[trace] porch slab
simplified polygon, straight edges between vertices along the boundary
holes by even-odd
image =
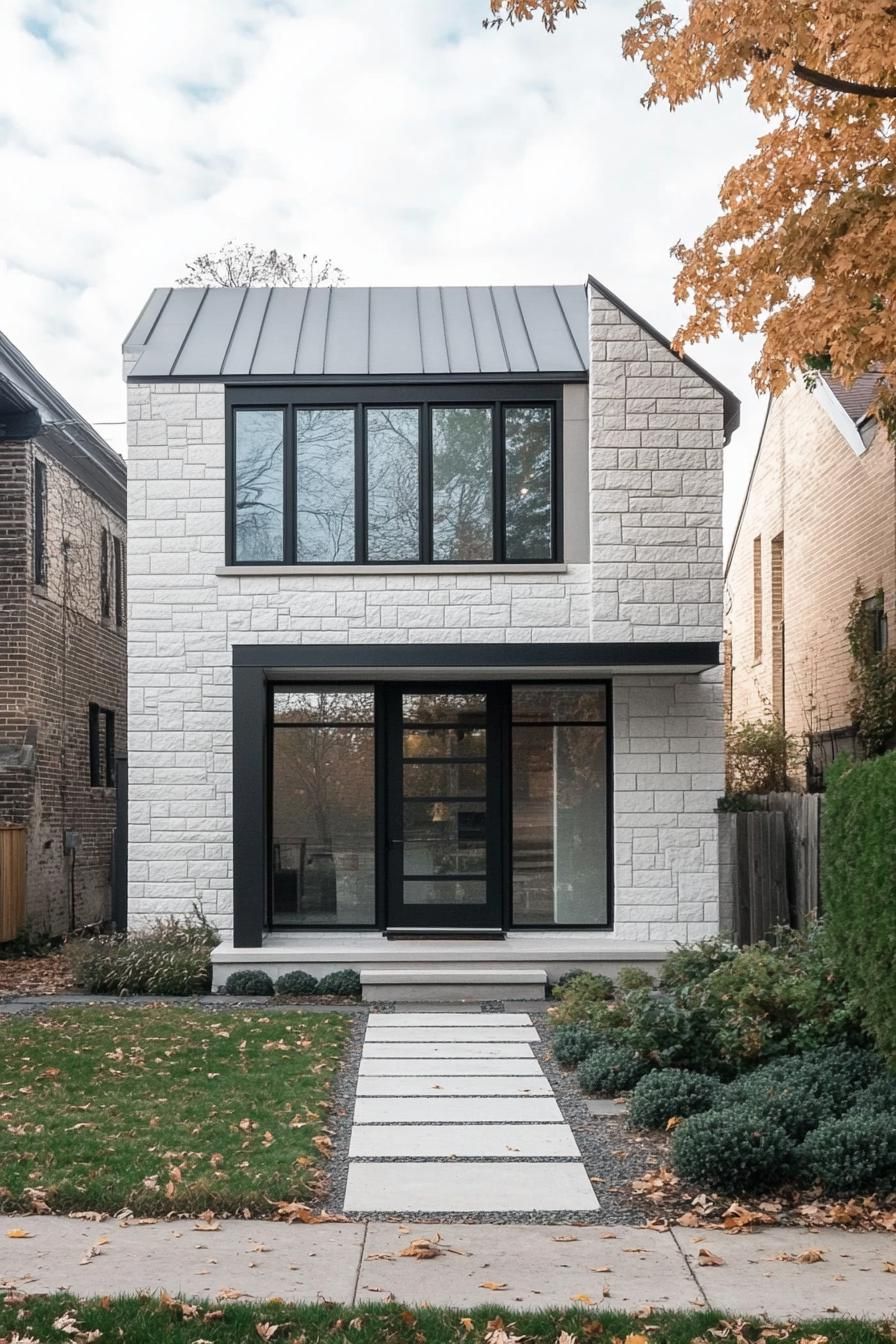
[[[392,1098],[358,1097],[355,1103],[353,1124],[461,1123],[468,1124],[495,1122],[560,1123],[564,1120],[556,1101],[551,1097],[456,1097]],[[445,1206],[431,1205],[434,1210]]]
[[[414,1125],[356,1126],[351,1133],[349,1158],[376,1158],[489,1157],[500,1158],[543,1157],[579,1157],[579,1150],[572,1132],[566,1124],[543,1124]]]
[[[493,1026],[444,1028],[432,1027],[394,1027],[367,1027],[366,1040],[371,1043],[407,1044],[412,1043],[480,1043],[484,1042],[523,1043],[540,1040],[537,1031],[532,1027],[497,1027]]]
[[[493,962],[473,962],[459,968],[447,964],[433,969],[395,965],[380,969],[366,969],[361,972],[362,998],[369,1002],[459,1001],[488,1002],[509,993],[522,1000],[544,1001],[547,987],[547,972],[541,968],[526,966],[508,966]]]
[[[593,1211],[599,1207],[597,1197],[581,1163],[577,1162],[431,1162],[422,1167],[416,1162],[350,1162],[345,1197],[345,1210],[355,1212],[436,1212]]]
[[[505,1096],[552,1096],[552,1090],[546,1077],[496,1077],[485,1075],[471,1076],[437,1076],[416,1075],[384,1077],[359,1076],[356,1087],[356,1096],[361,1097],[417,1097],[437,1095],[490,1097]]]
[[[362,1054],[359,1070],[359,1077],[378,1078],[405,1078],[437,1074],[443,1077],[511,1077],[520,1078],[542,1076],[542,1071],[535,1057],[514,1059],[483,1059],[479,1058],[457,1059],[438,1058],[434,1059],[384,1059],[370,1058]]]
[[[524,1042],[496,1042],[479,1038],[460,1042],[433,1042],[427,1039],[412,1042],[378,1041],[365,1043],[362,1058],[421,1059],[440,1059],[444,1058],[467,1059],[475,1058],[486,1059],[534,1059],[531,1046]]]
[[[532,1026],[531,1019],[528,1013],[476,1013],[475,1010],[463,1012],[444,1012],[434,1011],[382,1013],[371,1012],[368,1016],[368,1027],[453,1027]]]

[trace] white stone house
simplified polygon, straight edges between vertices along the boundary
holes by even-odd
[[[124,343],[129,409],[129,906],[131,927],[199,905],[226,937],[214,957],[217,983],[235,967],[362,967],[370,984],[427,968],[472,981],[477,963],[522,986],[569,966],[656,961],[675,943],[718,931],[717,799],[722,791],[722,448],[739,420],[737,398],[593,278],[583,286],[297,289],[155,289]]]

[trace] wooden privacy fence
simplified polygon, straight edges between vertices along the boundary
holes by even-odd
[[[14,939],[24,925],[26,872],[26,831],[24,825],[0,825],[0,943]]]
[[[719,814],[721,926],[742,945],[759,941],[780,925],[803,929],[819,912],[819,845],[821,794],[775,793],[749,798],[754,810]]]

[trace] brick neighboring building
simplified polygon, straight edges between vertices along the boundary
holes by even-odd
[[[115,807],[114,756],[126,750],[126,464],[0,332],[0,683],[0,824],[26,826],[26,927],[51,934],[110,919],[110,880]]]
[[[726,711],[734,720],[757,719],[770,709],[782,718],[789,733],[811,742],[810,788],[820,782],[820,768],[852,743],[850,661],[845,630],[857,580],[872,607],[880,589],[884,599],[875,623],[878,640],[885,644],[896,601],[896,476],[893,450],[884,427],[868,412],[876,391],[876,376],[869,373],[848,390],[834,380],[820,377],[811,393],[799,379],[770,404],[726,569]]]

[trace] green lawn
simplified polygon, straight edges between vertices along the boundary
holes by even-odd
[[[124,1339],[129,1344],[193,1344],[200,1339],[211,1344],[257,1344],[258,1339],[309,1344],[514,1344],[517,1339],[557,1344],[564,1330],[581,1344],[598,1339],[605,1344],[690,1344],[698,1339],[703,1344],[758,1344],[769,1324],[728,1323],[716,1312],[658,1313],[645,1320],[617,1312],[591,1316],[579,1311],[528,1313],[505,1312],[503,1322],[487,1309],[476,1309],[467,1316],[458,1311],[404,1308],[397,1304],[351,1309],[328,1305],[292,1306],[276,1301],[265,1304],[162,1304],[155,1298],[102,1299],[84,1303],[63,1294],[24,1300],[17,1294],[9,1294],[0,1309],[0,1340],[19,1337],[31,1344],[57,1344],[88,1339]],[[789,1327],[773,1334],[776,1344],[818,1344],[892,1344],[892,1334],[873,1325],[850,1321],[828,1320]]]
[[[340,1065],[349,1020],[340,1014],[265,1013],[251,1010],[211,1012],[188,1007],[94,1007],[53,1010],[41,1016],[0,1021],[0,1211],[114,1211],[127,1207],[140,1216],[249,1210],[256,1216],[271,1215],[269,1200],[305,1200],[319,1191],[329,1142],[326,1133],[330,1079]]]

